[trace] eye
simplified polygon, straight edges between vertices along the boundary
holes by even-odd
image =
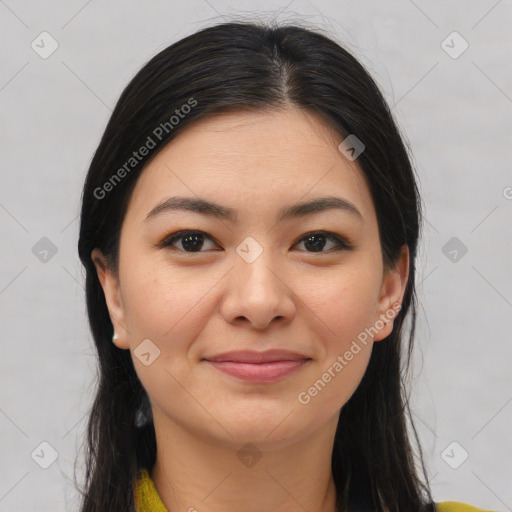
[[[158,246],[189,253],[200,252],[203,247],[206,239],[213,242],[212,238],[204,232],[195,230],[183,230],[172,234]],[[306,252],[320,253],[325,252],[334,252],[323,250],[328,242],[334,243],[334,251],[345,250],[352,250],[354,247],[346,240],[340,236],[324,231],[316,231],[304,235],[295,245],[303,243],[306,248]],[[181,248],[173,246],[176,242],[180,242]]]
[[[205,238],[211,240],[212,240],[205,232],[199,231],[184,230],[174,233],[160,244],[161,247],[167,247],[176,250],[180,250],[186,252],[204,252],[200,250],[203,246]],[[176,241],[181,242],[182,249],[172,246]]]
[[[325,251],[321,250],[325,247],[327,241],[334,242],[335,246],[334,251],[345,250],[352,250],[354,247],[343,238],[330,232],[322,231],[315,231],[317,232],[312,232],[305,235],[300,239],[298,243],[303,243],[308,248],[313,249],[306,252],[334,252],[332,251]]]

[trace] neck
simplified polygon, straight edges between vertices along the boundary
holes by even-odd
[[[254,451],[245,443],[220,442],[180,426],[161,414],[154,414],[155,429],[157,444],[157,457],[151,476],[160,497],[169,512],[179,511],[238,512],[260,512],[267,509],[276,512],[294,512],[306,510],[310,512],[335,512],[337,495],[331,471],[332,448],[338,419],[337,415],[310,434],[292,442],[273,443],[263,440],[254,443]]]

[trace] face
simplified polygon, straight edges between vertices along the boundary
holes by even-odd
[[[396,268],[384,273],[376,214],[365,178],[356,161],[348,161],[337,148],[343,138],[316,116],[301,110],[289,109],[271,113],[229,113],[201,120],[182,132],[155,157],[138,179],[122,226],[118,275],[109,273],[97,248],[92,255],[104,290],[119,349],[130,350],[135,369],[150,398],[155,423],[168,421],[212,442],[236,446],[246,442],[285,444],[303,439],[328,422],[336,420],[341,409],[360,383],[368,364],[373,344],[389,335],[408,277],[408,255],[406,247]],[[212,362],[212,357],[235,351],[265,352],[274,349],[296,353],[273,356],[274,361],[258,364],[226,356],[224,362]],[[161,206],[170,197],[206,201],[218,206],[179,208],[178,202]],[[304,208],[291,208],[322,199],[331,198]]]

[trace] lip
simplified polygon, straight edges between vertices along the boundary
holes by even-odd
[[[281,350],[270,350],[265,352],[244,351],[231,352],[205,358],[206,361],[218,370],[231,376],[244,380],[252,382],[269,383],[278,381],[290,375],[300,369],[311,358],[299,353]]]
[[[300,361],[309,359],[309,357],[301,353],[285,350],[274,349],[262,352],[248,350],[242,351],[233,351],[211,356],[203,358],[211,362],[232,362],[258,364],[280,361]]]
[[[269,383],[278,381],[288,376],[296,371],[308,361],[306,358],[302,360],[286,361],[275,361],[267,363],[244,363],[228,361],[217,362],[215,361],[206,361],[220,371],[237,378],[252,382]]]

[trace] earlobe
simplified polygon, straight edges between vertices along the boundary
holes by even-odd
[[[108,266],[105,258],[100,249],[96,248],[91,252],[91,258],[95,265],[99,281],[103,290],[114,332],[117,334],[117,337],[113,342],[120,348],[128,349],[129,347],[127,336],[127,332],[124,325],[124,311],[120,293],[118,277],[112,271]]]
[[[394,267],[386,272],[383,278],[377,312],[376,323],[377,328],[383,326],[374,337],[374,341],[381,341],[391,334],[393,328],[394,320],[399,313],[407,285],[409,274],[409,251],[408,246],[404,244],[401,249],[400,256]]]

